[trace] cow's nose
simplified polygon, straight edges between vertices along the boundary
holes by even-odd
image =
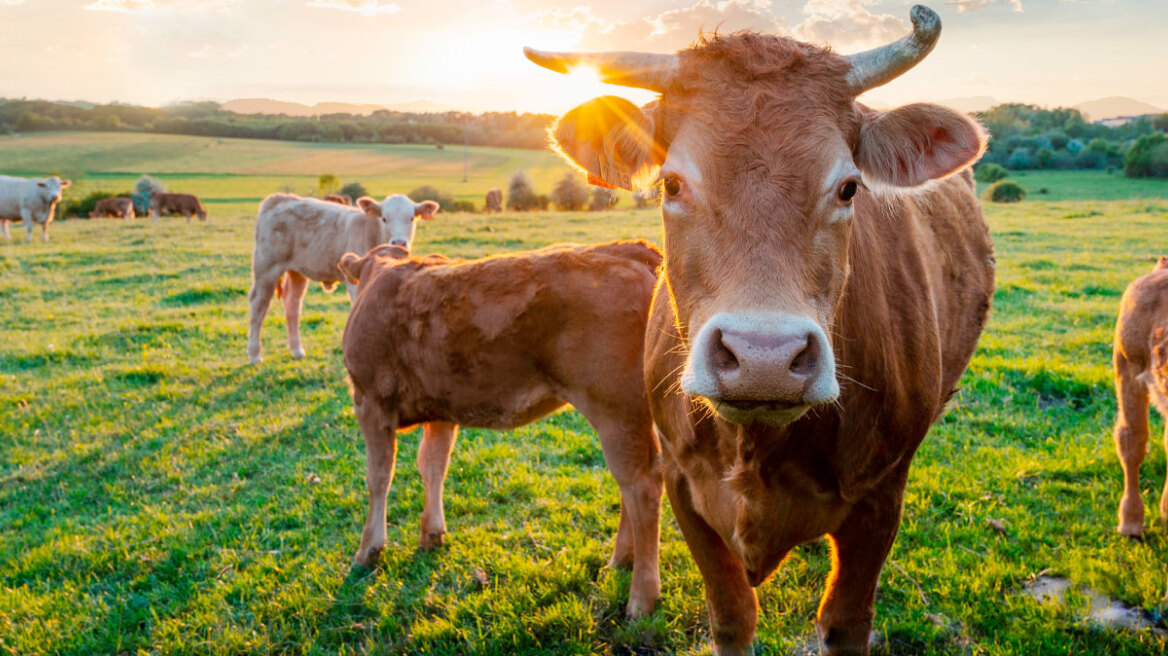
[[[724,402],[742,402],[803,404],[805,394],[822,369],[822,356],[824,349],[820,342],[818,331],[803,329],[780,331],[755,330],[729,327],[710,330],[710,369]]]
[[[399,246],[403,248],[408,248],[408,240],[402,239],[393,239],[389,242],[390,245]]]

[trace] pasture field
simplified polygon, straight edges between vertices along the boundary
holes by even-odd
[[[376,570],[351,568],[365,512],[363,447],[345,384],[339,344],[348,306],[343,293],[308,293],[302,323],[308,358],[293,362],[285,348],[283,318],[274,306],[265,327],[265,362],[249,367],[245,351],[253,204],[225,203],[207,223],[72,221],[52,225],[50,244],[0,243],[0,654],[700,654],[709,642],[702,584],[666,503],[662,534],[662,599],[654,615],[632,623],[622,618],[629,574],[605,569],[617,523],[618,496],[592,431],[574,410],[560,413],[514,432],[462,430],[446,484],[448,546],[431,554],[416,549],[423,491],[415,464],[417,432],[400,438],[397,474],[389,498],[389,546]],[[1121,291],[1168,250],[1168,187],[1111,199],[1111,186],[1133,181],[1077,174],[1046,177],[1050,200],[986,208],[997,246],[998,282],[992,317],[959,393],[918,452],[910,477],[901,531],[881,580],[876,621],[884,654],[1154,654],[1166,649],[1162,637],[1095,629],[1076,605],[1042,606],[1020,593],[1027,580],[1050,571],[1160,615],[1168,576],[1168,528],[1151,514],[1143,542],[1132,542],[1113,531],[1121,477],[1110,434],[1115,412],[1110,369],[1111,334]],[[416,251],[470,257],[570,240],[660,239],[658,212],[619,208],[605,213],[443,214],[419,227]],[[797,549],[773,578],[760,587],[759,653],[803,653],[813,643],[813,617],[830,563],[824,542]],[[224,162],[230,196],[261,198],[271,174],[239,172]],[[1165,451],[1153,445],[1144,470],[1144,500],[1154,510],[1165,478]],[[3,141],[0,162],[30,162]],[[209,168],[189,164],[190,181]]]

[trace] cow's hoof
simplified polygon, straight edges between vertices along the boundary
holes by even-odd
[[[1134,538],[1138,538],[1142,536],[1143,530],[1143,522],[1123,522],[1118,527],[1118,532],[1122,535]]]
[[[250,364],[258,364],[262,362],[262,356],[258,355],[253,356],[249,356],[249,360]]]
[[[431,532],[427,533],[423,532],[420,536],[419,541],[419,546],[420,550],[427,551],[438,549],[444,546],[444,538],[445,532]]]
[[[630,598],[626,606],[626,614],[629,619],[639,619],[652,614],[655,606],[655,599],[646,600],[640,599]]]
[[[380,558],[383,547],[373,547],[363,551],[359,550],[353,559],[353,565],[372,568],[376,566]]]
[[[302,349],[292,350],[291,355],[294,360],[299,360],[305,358],[306,354],[304,350]]]

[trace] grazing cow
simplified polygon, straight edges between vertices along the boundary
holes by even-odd
[[[1148,416],[1149,398],[1162,415],[1168,418],[1168,258],[1162,257],[1151,272],[1133,281],[1123,294],[1115,332],[1113,358],[1115,371],[1118,414],[1114,430],[1114,440],[1124,473],[1124,490],[1119,506],[1119,533],[1132,537],[1141,536],[1143,529],[1144,507],[1140,492],[1139,469],[1146,455],[1149,432]],[[1168,523],[1168,482],[1160,499],[1160,517]],[[1168,428],[1166,428],[1165,445],[1168,449]]]
[[[834,556],[816,622],[822,654],[867,654],[878,577],[897,532],[910,461],[969,362],[990,307],[994,270],[992,244],[967,167],[983,153],[985,133],[971,118],[937,105],[916,104],[881,112],[855,102],[856,95],[892,80],[924,58],[939,37],[940,21],[934,12],[918,5],[911,10],[913,33],[895,43],[849,57],[787,38],[751,33],[707,36],[676,55],[617,53],[574,54],[527,51],[528,58],[558,72],[589,63],[605,81],[656,90],[660,98],[642,108],[612,96],[593,100],[561,117],[553,131],[560,151],[602,184],[628,189],[655,179],[662,180],[665,264],[647,328],[645,367],[653,417],[662,440],[666,488],[681,530],[704,579],[714,646],[719,655],[751,652],[758,612],[753,586],[763,584],[794,546],[828,535]]]
[[[89,213],[89,218],[107,218],[111,217],[120,218],[127,220],[134,219],[135,216],[132,199],[123,197],[101,198],[97,203],[94,210]]]
[[[303,298],[309,279],[321,282],[325,291],[331,292],[344,277],[336,264],[345,253],[352,252],[363,254],[378,245],[387,243],[409,248],[415,233],[415,218],[431,219],[438,210],[438,204],[432,201],[415,202],[403,195],[389,196],[380,204],[370,197],[358,198],[356,209],[331,202],[287,194],[272,194],[261,203],[257,219],[252,269],[253,283],[249,293],[250,319],[247,352],[251,363],[261,361],[261,328],[273,295],[282,299],[286,315],[289,347],[294,358],[299,359],[305,356],[299,332],[299,320]],[[355,300],[356,285],[347,284],[351,302]]]
[[[424,423],[418,459],[426,493],[419,542],[423,549],[441,545],[446,530],[441,493],[458,425],[506,430],[523,426],[570,403],[585,416],[599,436],[605,459],[621,491],[621,512],[611,564],[633,566],[628,612],[632,617],[650,613],[659,594],[657,559],[658,527],[662,487],[656,446],[641,368],[645,326],[661,255],[641,241],[588,246],[564,245],[461,263],[438,256],[410,259],[404,249],[383,245],[362,258],[347,253],[339,265],[348,280],[361,286],[343,335],[344,362],[350,374],[355,410],[366,444],[369,509],[355,562],[370,566],[386,543],[386,497],[393,476],[397,431]]]
[[[192,216],[196,214],[201,222],[206,220],[207,214],[197,197],[191,194],[179,193],[155,192],[151,197],[149,214],[157,222],[162,214],[175,213],[185,215],[188,225]]]
[[[353,200],[349,195],[328,194],[322,195],[322,200],[337,203],[348,206],[353,206]]]
[[[62,197],[62,190],[71,184],[71,180],[63,180],[56,176],[34,179],[0,175],[0,231],[6,241],[11,238],[8,227],[9,222],[22,221],[26,231],[26,242],[30,242],[34,223],[42,226],[42,241],[48,241],[48,227],[54,218],[55,210]]]
[[[502,191],[497,188],[487,191],[485,198],[485,211],[489,213],[502,211],[503,198]]]

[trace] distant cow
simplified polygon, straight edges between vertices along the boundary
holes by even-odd
[[[9,222],[22,221],[26,231],[26,242],[30,242],[34,223],[42,225],[42,241],[48,241],[48,227],[54,217],[56,206],[62,198],[62,190],[71,184],[71,180],[63,180],[56,176],[41,178],[23,178],[0,175],[0,231],[6,240],[11,239],[8,227]]]
[[[487,191],[485,198],[485,212],[501,212],[502,210],[503,198],[502,191],[498,188]]]
[[[156,222],[164,214],[173,213],[185,215],[188,225],[192,216],[197,215],[200,221],[206,221],[207,214],[197,197],[191,194],[179,193],[156,192],[151,196],[150,215]]]
[[[419,542],[422,549],[441,546],[446,529],[441,494],[458,425],[505,430],[517,428],[572,403],[596,430],[608,465],[621,490],[621,513],[611,565],[633,565],[628,613],[635,617],[651,612],[659,593],[657,558],[658,529],[662,484],[656,444],[641,369],[644,331],[661,255],[640,241],[595,246],[564,245],[464,263],[437,256],[408,259],[405,249],[382,245],[363,258],[347,253],[339,265],[348,280],[361,286],[343,336],[344,363],[349,371],[356,414],[366,442],[369,511],[355,562],[372,565],[386,544],[386,496],[394,472],[397,431],[424,423],[417,459],[426,492]]]
[[[114,197],[101,199],[97,203],[94,210],[89,213],[89,218],[122,218],[125,220],[135,219],[135,214],[132,199],[123,197]]]
[[[1144,506],[1140,492],[1139,469],[1146,455],[1149,432],[1148,416],[1149,398],[1163,416],[1168,418],[1168,258],[1161,258],[1151,272],[1133,281],[1123,294],[1115,332],[1113,356],[1118,406],[1118,415],[1114,430],[1114,440],[1124,473],[1124,490],[1119,506],[1119,533],[1130,536],[1140,536],[1143,530]],[[1168,483],[1166,483],[1160,502],[1160,517],[1168,523]],[[1168,430],[1166,428],[1165,445],[1168,449]]]
[[[250,321],[247,353],[252,364],[261,361],[261,328],[273,294],[282,299],[287,323],[289,349],[295,359],[305,357],[298,328],[302,301],[309,279],[321,282],[324,289],[330,291],[345,278],[336,266],[343,254],[350,252],[364,254],[377,245],[389,243],[409,248],[415,234],[415,218],[431,219],[438,210],[438,204],[432,201],[415,202],[403,195],[391,195],[379,204],[373,198],[363,197],[357,200],[358,209],[331,202],[287,194],[272,194],[261,203],[257,220],[252,268],[253,282],[249,293]],[[356,298],[356,285],[347,285],[351,301]]]
[[[322,196],[322,200],[337,203],[348,206],[353,206],[353,200],[349,195],[327,194]]]

